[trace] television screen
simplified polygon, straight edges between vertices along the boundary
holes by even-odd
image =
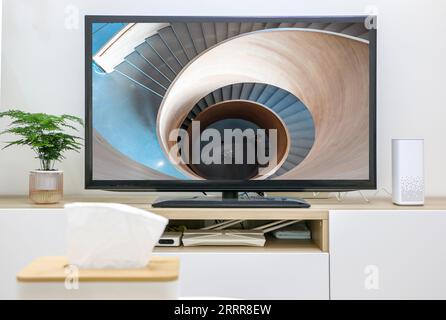
[[[87,187],[174,190],[236,189],[243,190],[305,190],[373,188],[375,184],[375,85],[376,33],[367,17],[248,18],[200,17],[144,17],[86,16],[86,102],[87,124],[86,179]]]

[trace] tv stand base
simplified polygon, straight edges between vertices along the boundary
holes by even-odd
[[[199,196],[191,198],[180,198],[176,199],[160,200],[153,203],[151,207],[158,208],[310,208],[310,204],[301,199],[293,199],[281,197],[252,197],[240,198],[236,192],[225,192],[222,197],[203,196]]]

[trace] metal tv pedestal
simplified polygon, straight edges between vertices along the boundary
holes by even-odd
[[[160,200],[153,203],[151,207],[158,208],[310,208],[310,204],[301,199],[294,199],[279,197],[253,197],[241,198],[238,196],[239,192],[223,192],[222,197],[200,196],[191,198]]]

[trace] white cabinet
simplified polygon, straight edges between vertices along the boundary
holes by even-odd
[[[255,299],[329,299],[329,254],[313,248],[307,249],[301,249],[263,251],[259,248],[235,249],[219,250],[206,249],[195,251],[182,250],[165,252],[157,250],[156,255],[170,255],[180,257],[180,294],[184,297],[221,297]],[[16,274],[31,261],[42,256],[65,255],[66,241],[66,224],[63,209],[0,209],[0,299],[16,299]]]
[[[352,211],[330,211],[330,285],[331,299],[446,299],[446,211],[402,210],[376,211]]]
[[[203,250],[185,249],[157,250],[156,255],[173,255],[181,258],[180,283],[180,294],[184,297],[218,297],[263,299],[446,299],[446,210],[425,210],[421,208],[410,210],[330,210],[329,223],[329,254],[313,248],[269,249],[262,250],[248,249]],[[15,274],[23,267],[38,256],[65,255],[65,218],[62,209],[0,209],[0,299],[15,299]]]
[[[318,299],[322,300],[329,299],[329,264],[328,253],[296,253],[276,252],[250,253],[228,252],[224,253],[200,252],[188,252],[184,253],[168,253],[180,257],[181,264],[180,269],[180,296],[185,297],[212,297],[250,299]]]
[[[0,209],[0,299],[15,299],[17,296],[16,274],[33,260],[42,256],[56,256],[65,254],[66,242],[66,232],[65,217],[62,209]]]

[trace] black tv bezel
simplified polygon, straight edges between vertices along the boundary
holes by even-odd
[[[377,87],[376,83],[377,63],[377,29],[370,29],[369,44],[370,73],[369,106],[369,180],[273,180],[223,181],[211,180],[205,181],[183,180],[93,180],[92,127],[92,31],[92,23],[110,23],[114,22],[131,23],[156,22],[253,22],[311,22],[330,23],[337,22],[352,23],[365,22],[370,16],[357,15],[353,16],[218,16],[128,16],[106,15],[85,15],[85,139],[85,189],[95,189],[121,191],[141,191],[154,192],[158,191],[173,192],[198,192],[243,191],[247,192],[302,191],[335,191],[368,190],[376,189],[377,184],[376,145],[377,117],[376,94]]]

